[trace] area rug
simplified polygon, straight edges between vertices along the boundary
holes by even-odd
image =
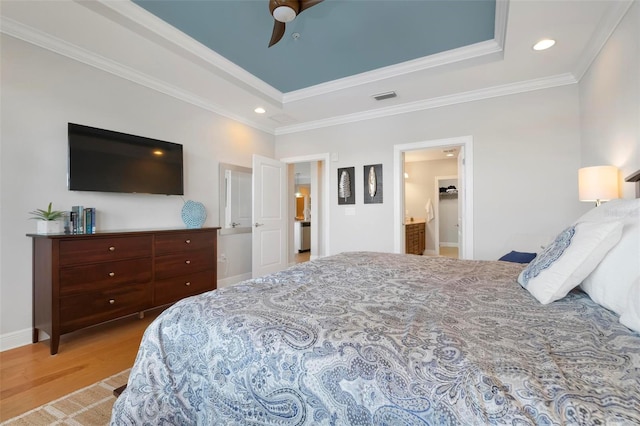
[[[110,420],[112,407],[116,399],[113,394],[113,390],[127,382],[130,370],[128,369],[101,381],[60,398],[0,424],[0,425],[23,426],[47,426],[52,425],[85,426],[97,426],[108,425]]]

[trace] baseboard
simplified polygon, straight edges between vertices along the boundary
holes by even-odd
[[[7,333],[0,336],[0,351],[4,351],[26,345],[32,344],[32,328],[28,328],[19,331]],[[44,335],[48,338],[48,336]]]
[[[223,288],[232,286],[240,282],[252,278],[251,273],[247,273],[239,275],[238,275],[219,280],[217,282],[217,288]]]
[[[459,243],[455,242],[441,242],[438,244],[442,247],[459,247]]]
[[[436,251],[434,250],[425,250],[423,253],[423,255],[434,256],[436,256]]]

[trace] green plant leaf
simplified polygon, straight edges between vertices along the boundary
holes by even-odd
[[[33,216],[29,219],[41,220],[52,221],[60,219],[64,216],[64,211],[58,211],[52,210],[52,202],[49,202],[47,210],[39,209],[29,212]]]

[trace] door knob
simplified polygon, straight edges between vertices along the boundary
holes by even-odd
[[[264,226],[264,225],[265,224],[261,223],[256,222],[254,225],[255,227]]]

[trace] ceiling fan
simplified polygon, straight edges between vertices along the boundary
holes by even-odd
[[[280,41],[284,34],[286,22],[290,22],[305,10],[323,1],[324,0],[269,0],[269,9],[274,19],[274,26],[271,39],[268,46],[270,47]]]

